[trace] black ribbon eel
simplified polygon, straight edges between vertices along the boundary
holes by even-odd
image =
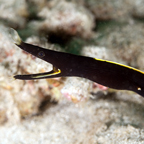
[[[15,75],[14,78],[17,79],[26,80],[43,79],[47,78],[64,77],[71,77],[73,76],[78,77],[82,77],[93,81],[100,84],[108,87],[111,88],[119,90],[128,90],[133,91],[144,97],[144,72],[134,68],[121,64],[110,61],[99,59],[88,57],[71,54],[47,49],[29,44],[22,41],[19,36],[15,30],[11,29],[12,33],[13,39],[14,40],[16,45],[23,50],[41,59],[52,64],[53,66],[53,70],[43,73],[24,75]]]

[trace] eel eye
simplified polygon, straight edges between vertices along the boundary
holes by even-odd
[[[39,57],[41,58],[45,56],[45,53],[42,51],[41,50],[38,54],[38,58]]]

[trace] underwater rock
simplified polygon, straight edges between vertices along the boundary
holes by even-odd
[[[126,23],[115,23],[116,27],[113,25],[110,26],[106,28],[104,33],[102,32],[101,31],[101,36],[99,36],[98,40],[95,41],[98,43],[99,47],[105,46],[107,50],[106,53],[107,51],[110,55],[109,60],[115,61],[121,63],[143,70],[144,68],[144,67],[142,64],[138,63],[139,59],[138,61],[140,55],[143,55],[144,51],[144,43],[143,38],[144,34],[143,27],[143,23],[137,23],[137,22],[133,20]],[[102,29],[103,28],[104,30],[104,27],[100,28]],[[142,56],[141,58],[143,59]]]
[[[140,53],[138,58],[137,59],[137,63],[138,67],[144,71],[144,52]]]
[[[58,1],[50,10],[47,6],[43,8],[41,12],[39,13],[39,17],[41,17],[45,19],[44,21],[40,23],[39,28],[40,31],[45,33],[49,35],[49,39],[53,39],[51,38],[52,36],[54,40],[59,40],[59,41],[68,39],[73,36],[78,36],[84,38],[90,38],[92,34],[92,30],[94,27],[94,18],[92,14],[86,9],[82,6],[75,3],[63,1]]]
[[[82,55],[91,57],[99,59],[106,59],[104,60],[108,59],[106,60],[110,59],[110,55],[108,49],[104,47],[90,46],[87,46],[83,47],[83,48],[81,52]]]
[[[90,95],[90,93],[92,89],[93,82],[89,80],[84,79],[84,78],[73,77],[71,78],[67,78],[65,82],[64,86],[61,90],[61,92],[64,96],[65,97],[70,100],[74,102],[75,103],[89,99]]]
[[[133,16],[137,18],[144,18],[144,0],[136,0],[134,3],[133,9],[132,12]]]
[[[12,0],[4,1],[6,0],[1,0],[0,3],[0,20],[4,22],[6,24],[12,27],[17,28],[17,27],[22,28],[24,27],[26,23],[26,19],[28,16],[27,4],[25,0],[17,1],[19,0]]]
[[[86,3],[85,4],[88,8],[94,15],[97,21],[98,20],[103,21],[112,20],[123,21],[127,20],[126,21],[132,17],[129,14],[132,9],[132,6],[134,2],[134,0],[119,0],[121,1],[113,0],[108,0],[110,1],[104,0],[82,0]]]
[[[110,20],[114,18],[114,7],[110,1],[102,0],[98,1],[100,0],[88,0],[90,1],[86,1],[86,3],[88,6],[88,7],[92,12],[97,20]]]
[[[38,10],[37,11],[37,12],[42,9],[46,4],[47,6],[47,0],[28,0],[27,3],[30,7],[31,6],[32,11],[34,9]]]

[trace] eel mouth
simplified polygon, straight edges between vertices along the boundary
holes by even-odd
[[[53,70],[50,71],[45,73],[33,74],[32,78],[36,79],[47,78],[53,76],[55,76],[61,73],[61,70],[53,66]]]
[[[16,75],[12,77],[15,79],[25,80],[29,80],[44,79],[49,78],[60,77],[61,71],[61,70],[53,66],[53,70],[52,70],[48,72],[34,74],[20,75]]]

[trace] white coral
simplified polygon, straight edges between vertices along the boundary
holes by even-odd
[[[59,1],[51,10],[47,7],[43,8],[43,9],[39,14],[39,16],[45,18],[45,21],[41,23],[41,29],[45,29],[47,31],[57,32],[57,30],[62,30],[66,33],[70,34],[71,35],[80,35],[80,36],[88,38],[92,32],[92,30],[94,26],[94,18],[92,14],[87,10],[84,7],[76,5],[75,3],[63,1]]]

